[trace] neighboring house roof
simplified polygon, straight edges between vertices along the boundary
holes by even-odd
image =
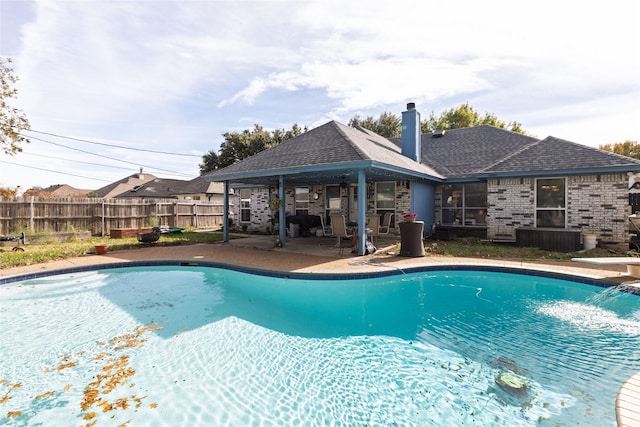
[[[96,190],[92,193],[95,197],[104,198],[112,198],[118,195],[129,191],[135,187],[157,178],[155,176],[147,173],[136,173]]]
[[[43,189],[41,191],[45,192],[50,193],[58,197],[85,197],[92,190],[77,189],[73,187],[66,184],[60,184],[56,185],[53,185]]]
[[[176,198],[178,194],[182,194],[184,193],[183,189],[188,182],[184,180],[166,179],[157,178],[150,181],[148,181],[120,194],[114,196],[114,198]]]
[[[186,182],[185,186],[182,188],[179,194],[183,195],[192,194],[224,194],[224,183],[220,182],[212,182],[207,180],[205,176],[200,176],[190,181]]]
[[[287,175],[288,182],[325,183],[345,181],[354,182],[356,177],[353,171],[357,169],[367,170],[367,177],[385,176],[441,179],[441,175],[429,166],[418,163],[401,154],[400,148],[389,140],[369,130],[347,126],[337,122],[332,121],[325,124],[267,150],[263,151],[225,168],[207,174],[208,179],[218,181],[231,180],[256,183],[269,177],[273,179],[281,175]]]

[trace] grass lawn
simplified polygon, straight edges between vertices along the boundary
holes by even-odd
[[[107,237],[93,237],[87,240],[80,240],[68,242],[55,242],[36,244],[28,244],[23,246],[24,252],[13,251],[11,246],[0,247],[0,269],[29,265],[79,256],[95,252],[95,245],[103,243],[109,245],[109,251],[141,248],[146,246],[139,243],[136,238],[111,239]],[[160,246],[167,246],[186,245],[200,243],[216,243],[222,241],[223,237],[222,232],[202,232],[184,231],[180,233],[174,233],[162,234],[159,241],[153,245]]]
[[[425,250],[427,254],[442,256],[510,260],[545,261],[568,261],[573,258],[582,257],[595,257],[628,256],[627,254],[613,252],[607,249],[598,247],[587,252],[561,252],[547,251],[536,248],[518,247],[512,244],[504,244],[494,243],[477,240],[435,241],[426,240],[425,243]]]

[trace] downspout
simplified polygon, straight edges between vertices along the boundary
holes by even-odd
[[[224,181],[223,208],[223,242],[229,242],[229,180]]]
[[[280,176],[279,179],[278,196],[280,200],[279,213],[279,238],[281,247],[286,247],[286,221],[285,214],[286,210],[285,195],[285,183],[284,176]]]
[[[358,240],[358,255],[362,256],[365,254],[366,244],[366,210],[367,206],[366,193],[366,175],[364,170],[359,170],[358,173],[358,234],[357,238]]]

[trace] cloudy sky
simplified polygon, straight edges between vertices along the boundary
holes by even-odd
[[[636,0],[611,0],[607,2],[559,1],[419,1],[181,0],[175,1],[135,0],[102,1],[0,0],[0,56],[12,59],[19,95],[13,105],[24,110],[32,126],[31,141],[18,156],[0,155],[0,187],[66,185],[93,190],[143,169],[158,177],[188,179],[198,176],[202,154],[218,149],[224,132],[248,129],[258,124],[268,129],[289,128],[295,123],[312,128],[333,119],[345,123],[355,115],[376,117],[385,111],[399,115],[411,101],[425,117],[469,102],[479,113],[491,112],[503,121],[519,121],[530,134],[542,138],[550,135],[591,146],[640,139],[640,3]]]

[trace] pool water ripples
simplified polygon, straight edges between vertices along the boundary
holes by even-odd
[[[134,374],[107,398],[129,399],[129,407],[95,415],[99,425],[118,425],[128,421],[150,425],[209,425],[230,426],[331,425],[338,426],[399,425],[521,426],[579,424],[596,426],[615,425],[614,401],[618,386],[640,367],[640,297],[614,294],[599,306],[589,300],[599,289],[581,284],[531,276],[470,271],[417,273],[363,280],[292,280],[207,268],[153,267],[97,271],[29,281],[0,287],[0,322],[3,326],[0,366],[0,398],[10,384],[21,383],[7,403],[0,404],[0,416],[17,409],[22,415],[10,419],[20,425],[34,425],[44,420],[62,425],[82,425],[85,412],[79,406],[87,386],[104,367],[105,361],[94,359],[107,349],[113,357],[125,355]],[[529,385],[525,394],[506,391],[495,382],[504,373],[514,374]],[[141,344],[114,351],[109,339],[138,330],[146,325],[155,325],[136,334]],[[44,400],[33,399],[48,390],[55,393]],[[76,364],[61,370],[54,369],[68,360]]]

